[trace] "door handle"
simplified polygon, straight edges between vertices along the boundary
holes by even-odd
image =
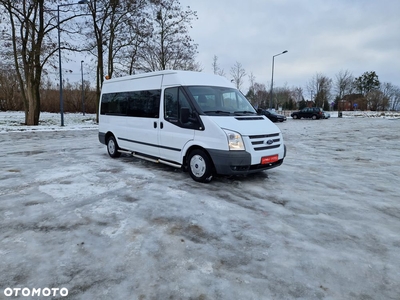
[[[153,124],[154,128],[157,128],[157,122],[154,122]]]
[[[163,129],[163,122],[160,122],[160,129]]]

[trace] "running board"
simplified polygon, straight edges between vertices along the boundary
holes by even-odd
[[[158,160],[148,157],[137,154],[133,152],[131,152],[132,154],[132,156],[142,159],[150,161],[156,163],[158,163]]]
[[[174,163],[166,161],[159,159],[158,162],[171,166],[176,168],[180,168],[183,167],[179,164]]]
[[[180,168],[183,167],[179,164],[167,161],[160,159],[155,159],[145,156],[137,154],[134,152],[122,150],[119,150],[119,152],[130,154],[135,157],[138,158],[142,159],[156,163],[160,163],[165,164],[176,168]]]
[[[132,152],[130,151],[118,149],[118,152],[128,154],[130,154],[131,156]]]

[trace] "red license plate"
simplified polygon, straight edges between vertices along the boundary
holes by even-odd
[[[279,160],[279,156],[277,154],[275,155],[263,157],[261,159],[261,164],[268,164],[273,163]]]

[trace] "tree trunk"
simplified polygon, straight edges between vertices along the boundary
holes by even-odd
[[[99,45],[97,49],[98,51],[98,56],[97,73],[96,92],[97,99],[96,100],[96,121],[98,124],[99,120],[99,108],[100,102],[99,104],[100,99],[101,89],[104,78],[103,58],[102,54],[103,52],[103,47],[101,46],[102,44]]]

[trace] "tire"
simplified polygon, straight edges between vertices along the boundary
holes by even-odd
[[[211,181],[213,176],[213,165],[210,158],[208,156],[203,150],[197,149],[192,151],[189,155],[188,160],[188,169],[189,173],[193,180],[198,182],[207,183]]]
[[[294,114],[296,115],[293,115],[293,119],[298,119],[298,115]]]
[[[314,114],[312,117],[313,120],[316,120],[317,118],[316,114],[315,116]]]
[[[107,149],[109,156],[113,158],[117,158],[120,157],[121,153],[118,151],[119,149],[118,145],[114,136],[112,135],[108,138],[107,143]]]

